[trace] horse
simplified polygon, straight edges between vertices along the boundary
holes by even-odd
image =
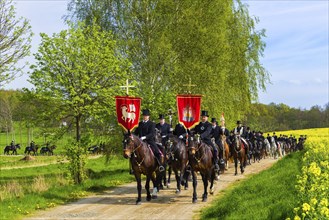
[[[252,143],[253,143],[253,162],[255,163],[257,161],[259,162],[261,158],[262,154],[263,147],[262,142],[257,140],[258,139],[254,139]]]
[[[38,145],[33,145],[35,146],[27,146],[25,149],[24,154],[30,155],[31,152],[33,152],[33,155],[36,156],[38,151],[39,147]]]
[[[42,147],[40,150],[40,154],[42,155],[46,155],[44,154],[48,153],[48,155],[53,155],[53,150],[56,149],[56,145],[53,145],[49,147],[48,146]]]
[[[265,150],[265,156],[269,156],[270,154],[271,146],[267,138],[265,138],[263,142]]]
[[[241,137],[239,136],[241,135],[235,135],[232,144],[233,151],[233,155],[235,166],[235,175],[239,174],[238,173],[237,171],[238,161],[239,159],[240,163],[240,169],[242,175],[244,172],[244,168],[246,164],[246,152],[245,148],[248,147],[246,142],[243,142]]]
[[[225,135],[221,135],[221,140],[224,148],[223,157],[223,158],[225,162],[225,168],[220,170],[222,171],[223,174],[224,172],[224,170],[228,170],[229,164],[230,151],[229,146],[226,140],[226,136]]]
[[[11,155],[17,155],[17,149],[20,149],[20,144],[17,144],[13,146],[10,145],[6,146],[4,150],[4,154],[7,155],[5,154],[9,155],[9,151],[12,151]]]
[[[167,144],[163,141],[160,130],[156,128],[155,131],[155,141],[159,149],[164,156],[166,153],[165,145]],[[168,187],[167,184],[166,172],[165,172],[162,175],[159,185],[160,183],[159,188],[162,189],[166,186]],[[167,170],[167,161],[166,157],[164,157],[163,166],[165,171]],[[162,185],[162,181],[163,179],[163,183]]]
[[[192,176],[193,182],[193,192],[192,203],[197,203],[197,194],[196,190],[197,186],[197,176],[196,172],[199,172],[201,174],[204,187],[204,192],[202,197],[202,201],[206,203],[208,195],[207,189],[208,187],[208,181],[210,181],[210,194],[213,194],[214,192],[213,186],[215,178],[215,171],[213,163],[213,156],[212,147],[200,141],[200,135],[196,134],[193,138],[193,136],[189,136],[188,141],[189,162],[191,169]]]
[[[142,188],[141,181],[141,174],[146,175],[146,182],[145,187],[147,195],[146,200],[149,201],[157,198],[157,194],[159,187],[158,188],[161,177],[160,172],[158,168],[158,163],[156,159],[154,154],[148,144],[144,142],[137,136],[129,132],[124,134],[123,147],[123,155],[126,159],[130,159],[131,164],[134,175],[137,182],[137,186],[138,196],[136,201],[136,205],[141,205],[141,192]],[[150,180],[152,180],[154,186],[152,195],[151,197],[150,190]]]
[[[168,174],[168,181],[167,185],[169,188],[170,182],[171,169],[172,170],[173,170],[175,174],[175,178],[177,183],[176,194],[179,194],[181,191],[181,184],[186,186],[187,181],[183,180],[183,175],[185,171],[188,161],[188,152],[186,148],[185,143],[180,139],[175,136],[171,135],[166,145],[166,159],[168,163],[169,167]]]
[[[270,142],[271,146],[271,157],[272,155],[275,160],[277,157],[279,157],[281,149],[280,151],[280,145],[277,145],[275,141],[274,137],[271,137],[271,144]]]

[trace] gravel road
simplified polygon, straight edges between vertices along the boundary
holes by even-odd
[[[245,173],[234,176],[234,171],[233,164],[230,164],[230,169],[220,176],[219,180],[215,182],[215,191],[214,195],[208,195],[208,202],[202,202],[203,184],[199,178],[197,187],[198,193],[198,203],[192,205],[192,183],[189,184],[189,189],[183,191],[178,195],[175,194],[175,188],[173,179],[170,188],[159,191],[158,199],[147,202],[145,191],[143,188],[142,200],[142,205],[135,205],[137,195],[136,182],[128,184],[106,191],[101,194],[93,195],[75,202],[38,212],[26,219],[33,220],[48,219],[73,219],[77,220],[84,219],[142,219],[198,219],[198,215],[201,209],[206,206],[218,195],[231,184],[234,184],[247,177],[251,174],[255,174],[263,170],[268,168],[277,161],[271,158],[262,160],[246,167]],[[144,188],[146,182],[141,182]]]

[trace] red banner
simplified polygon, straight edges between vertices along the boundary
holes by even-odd
[[[184,95],[177,95],[176,99],[177,101],[177,107],[178,117],[179,123],[183,124],[186,129],[190,129],[197,125],[199,122],[200,117],[201,99],[202,95],[191,95],[188,94]]]
[[[141,98],[136,97],[122,96],[116,96],[116,109],[118,124],[122,126],[125,130],[125,131],[132,130],[136,127],[138,126],[140,114]]]

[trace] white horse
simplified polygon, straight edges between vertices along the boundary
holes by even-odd
[[[277,158],[278,146],[276,145],[274,137],[271,137],[271,144],[270,142],[271,146],[271,156],[275,157],[273,158],[276,159]]]
[[[122,118],[125,122],[128,118],[128,122],[134,121],[136,117],[136,116],[135,112],[127,112],[127,108],[128,110],[127,106],[123,106],[121,107],[122,111]]]
[[[267,138],[265,138],[264,141],[265,148],[266,156],[270,156],[271,154],[271,146]]]

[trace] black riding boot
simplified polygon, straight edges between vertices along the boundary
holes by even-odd
[[[219,171],[218,158],[216,155],[214,158],[214,160],[215,172],[218,172]]]
[[[155,157],[158,163],[159,167],[158,167],[160,172],[166,171],[165,170],[164,166],[161,160],[161,155],[158,155]]]

